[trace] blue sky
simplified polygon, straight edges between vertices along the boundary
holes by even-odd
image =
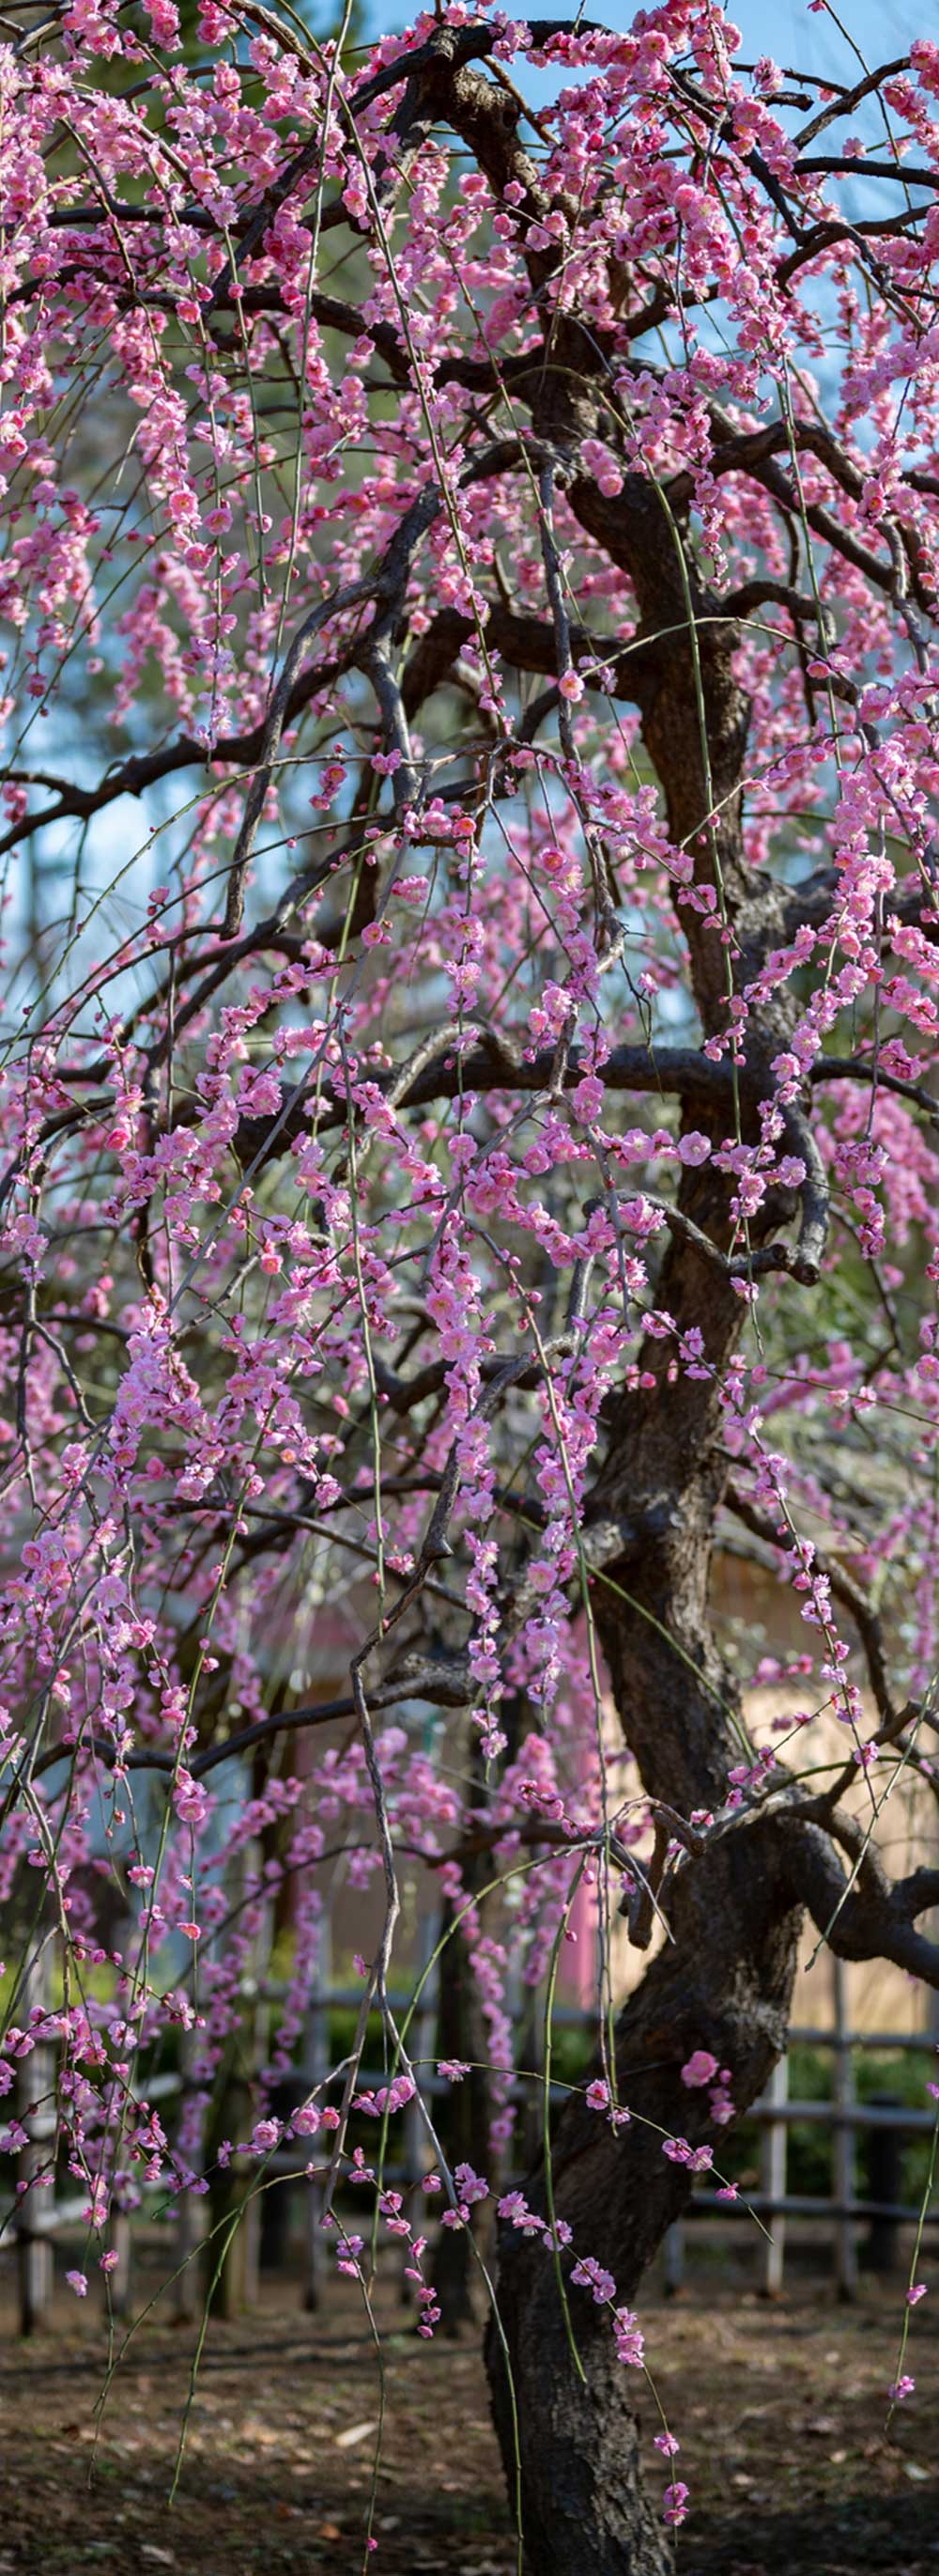
[[[777,62],[850,82],[854,63],[848,47],[826,12],[811,12],[804,0],[741,0],[730,11],[744,38],[744,59],[769,53]],[[916,36],[928,33],[932,0],[840,0],[838,11],[842,23],[871,66],[902,53]],[[631,0],[590,0],[586,13],[615,29],[628,29],[636,12]],[[371,0],[370,23],[378,31],[402,26],[411,12],[406,5],[394,5],[394,0]],[[547,0],[536,0],[537,14],[565,16],[569,11]],[[523,0],[504,0],[510,15],[524,15]]]

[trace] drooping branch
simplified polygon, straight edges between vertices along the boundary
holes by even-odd
[[[896,1714],[889,1686],[881,1620],[863,1589],[836,1559],[815,1548],[812,1559],[813,1570],[829,1584],[832,1593],[850,1613],[861,1640],[876,1706],[883,1725],[892,1725]],[[729,1510],[755,1536],[778,1553],[786,1554],[793,1542],[788,1526],[775,1523],[769,1513],[753,1503],[733,1477],[726,1486],[724,1499]]]

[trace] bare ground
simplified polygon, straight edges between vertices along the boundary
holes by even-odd
[[[334,2295],[320,2316],[266,2305],[235,2324],[209,2324],[176,2499],[169,2498],[196,2337],[194,2328],[160,2323],[160,2312],[140,2327],[117,2371],[96,2441],[94,2424],[108,2348],[102,2318],[76,2308],[66,2291],[54,2331],[23,2344],[14,2339],[9,2311],[0,2367],[0,2576],[139,2569],[140,2576],[353,2576],[364,2565],[363,2530],[373,2475],[380,2401],[375,2344],[351,2290]],[[886,2384],[892,2378],[903,2288],[868,2290],[849,2312],[824,2291],[770,2305],[737,2289],[687,2297],[646,2310],[647,2340],[659,2393],[682,2444],[680,2467],[693,2491],[694,2510],[679,2539],[676,2576],[939,2576],[939,2328],[927,2302],[916,2313],[909,2363],[918,2392],[885,2432]],[[373,2530],[375,2576],[515,2576],[516,2555],[502,2491],[476,2340],[424,2345],[397,2304],[382,2304],[386,2408]],[[643,2401],[651,2455],[664,2484],[667,2471],[651,2452],[652,2401]]]

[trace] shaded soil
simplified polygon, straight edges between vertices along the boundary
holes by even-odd
[[[380,2389],[373,2338],[351,2291],[339,2290],[315,2319],[285,2310],[283,2288],[249,2319],[208,2327],[176,2498],[168,2501],[195,2345],[195,2330],[148,2319],[135,2334],[114,2380],[96,2441],[94,2411],[106,2368],[106,2328],[64,2294],[55,2332],[17,2343],[8,2312],[0,2362],[0,2576],[61,2576],[89,2568],[198,2576],[352,2575],[364,2566],[363,2536],[377,2441]],[[645,2311],[650,2359],[695,2504],[679,2542],[676,2576],[939,2576],[939,2327],[925,2302],[916,2315],[908,2360],[918,2391],[885,2432],[886,2384],[892,2378],[903,2291],[866,2291],[856,2309],[841,2311],[827,2293],[768,2304],[752,2295],[701,2291]],[[516,2563],[476,2340],[426,2345],[414,2335],[408,2313],[388,2297],[379,2308],[385,2363],[385,2416],[374,2513],[375,2576],[514,2576]],[[642,2401],[655,2476],[668,2474],[651,2449],[655,2410]]]

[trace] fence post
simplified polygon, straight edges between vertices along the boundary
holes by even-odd
[[[251,2312],[259,2303],[261,2212],[261,2194],[249,2170],[247,2193],[242,2216],[231,2251],[232,2281],[236,2304]],[[271,2052],[272,2015],[269,1988],[274,1938],[274,1899],[269,1895],[259,1899],[263,1911],[254,1949],[255,1996],[252,2041],[252,2071],[257,2077],[268,2060]],[[251,1858],[260,1876],[262,1867],[261,1846],[251,1846]],[[267,2178],[262,2188],[276,2190],[282,2187],[280,2181]]]
[[[200,2274],[199,2251],[206,2233],[206,2206],[202,2195],[185,2187],[177,2195],[175,2207],[174,2248],[176,2271],[173,2290],[174,2315],[178,2321],[189,2321],[201,2311],[204,2293]],[[184,2120],[187,2097],[192,2087],[191,2067],[196,2053],[194,2035],[184,2030],[180,2042],[180,2122]],[[203,2160],[203,2148],[202,2142],[191,2160],[194,2170],[197,2156],[200,2168]]]
[[[423,1988],[414,2023],[413,2058],[416,2062],[416,2080],[419,2088],[431,2071],[437,2023],[438,1995],[438,1973],[432,1970]],[[415,2097],[405,2108],[403,2144],[403,2187],[406,2195],[417,2186],[428,2166],[427,2138],[419,2102]],[[419,1978],[429,1970],[438,1939],[437,1916],[429,1911],[420,1916],[417,1949],[417,1969]],[[402,2239],[401,2298],[406,2305],[413,2294],[406,2274],[413,2261],[408,2239]]]
[[[545,2113],[544,2096],[546,2037],[547,1984],[543,1983],[536,1989],[529,1990],[528,2006],[519,2010],[519,2060],[530,2072],[535,2082],[525,2088],[522,2131],[525,2170],[530,2170],[539,2160],[542,2149]]]
[[[888,2213],[900,2203],[902,2191],[903,2143],[902,2127],[903,2102],[895,2096],[879,2094],[872,2097],[869,2108],[894,2112],[897,2125],[875,2125],[869,2129],[867,2141],[867,2176],[869,2198],[881,2208],[871,2213],[864,2251],[865,2259],[871,2271],[887,2276],[897,2268],[900,2244],[900,2220]]]
[[[767,2120],[760,2137],[761,2195],[770,2203],[782,2202],[786,2197],[787,2169],[789,2074],[788,2058],[784,2054],[774,2066],[763,2097],[781,2116]],[[768,2229],[764,2245],[764,2295],[778,2297],[783,2290],[786,2224],[784,2211],[767,2209],[764,2213]]]
[[[835,1957],[833,1964],[835,2034],[834,2049],[834,2180],[837,2209],[835,2236],[836,2278],[840,2296],[851,2300],[857,2291],[858,2269],[855,2219],[850,2214],[856,2199],[856,2146],[854,2120],[855,2102],[852,2049],[848,2011],[847,1979],[844,1964]]]
[[[678,2219],[667,2229],[663,2242],[663,2285],[666,2296],[676,2296],[681,2289],[684,2282],[686,2234],[684,2222]]]
[[[323,2086],[329,2072],[331,2060],[329,2001],[332,1969],[331,1948],[331,1914],[325,1905],[319,1926],[313,1981],[305,2019],[302,2070],[305,2085],[311,2094]],[[304,2309],[310,2313],[318,2309],[325,2268],[325,2250],[321,2227],[323,2188],[319,2183],[309,2182],[304,2196]],[[312,2161],[323,2161],[323,2148],[311,2140]]]
[[[54,2288],[54,2259],[52,2237],[44,2223],[43,2192],[54,2200],[54,2170],[48,2187],[39,2178],[51,2147],[54,2156],[57,2120],[46,2099],[53,2082],[53,2053],[47,2041],[39,2040],[29,2054],[18,2060],[16,2084],[17,2115],[29,2138],[18,2159],[18,2182],[28,2185],[19,2195],[16,2220],[21,2332],[27,2336],[48,2322]],[[31,2011],[47,2005],[49,1948],[45,1944],[25,1970],[18,2006],[22,2028],[28,2029]]]
[[[130,2214],[126,2211],[117,2207],[112,2213],[109,2230],[110,2247],[118,2258],[108,2281],[108,2301],[111,2313],[117,2318],[123,2318],[129,2313],[131,2301],[132,2236]]]

